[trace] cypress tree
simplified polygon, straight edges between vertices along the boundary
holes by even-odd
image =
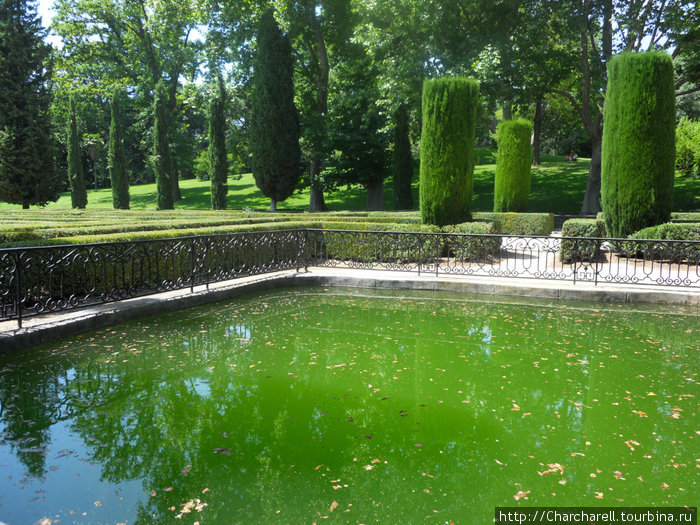
[[[403,103],[395,113],[393,168],[394,194],[396,210],[412,210],[413,204],[412,191],[411,187],[413,176],[413,160],[411,149],[409,134],[409,120],[407,108]]]
[[[420,186],[420,206],[422,221],[427,224],[434,224],[440,226],[464,222],[470,219],[469,211],[473,188],[475,126],[479,92],[479,81],[462,77],[429,79],[423,83],[422,102],[423,125],[421,139]]]
[[[675,102],[673,61],[668,54],[661,52],[643,53],[624,53],[609,61],[602,148],[601,198],[608,234],[615,237],[624,237],[646,227],[669,221],[672,206],[675,150]]]
[[[274,18],[272,11],[268,10],[262,16],[258,27],[257,40],[257,48],[253,76],[253,92],[250,128],[250,149],[252,156],[252,169],[256,184],[263,194],[271,199],[271,209],[275,211],[277,202],[283,201],[293,193],[301,176],[301,152],[299,144],[300,130],[298,114],[294,102],[293,65],[292,49],[287,37],[283,34]]]
[[[212,210],[226,209],[226,198],[228,190],[227,181],[228,163],[226,147],[226,125],[225,114],[226,92],[222,77],[218,74],[217,81],[217,92],[210,102],[209,115],[209,175],[211,183],[211,194]]]
[[[497,137],[498,149],[495,176],[494,199],[494,212],[526,212],[530,189],[532,155],[531,139],[533,128],[532,122],[522,119],[502,121],[497,128]]]
[[[113,91],[111,105],[111,115],[110,132],[108,156],[108,167],[111,181],[113,204],[114,209],[129,209],[130,200],[128,175],[126,172],[126,164],[124,150],[124,144],[121,120],[121,110],[120,103],[121,93],[119,89],[115,87]]]
[[[37,16],[35,8],[30,7],[25,0],[1,0],[0,5],[0,200],[27,208],[31,205],[42,206],[59,198],[62,184],[55,171],[50,116],[51,94],[49,89],[51,48],[43,40],[45,33]]]
[[[75,103],[73,95],[71,93],[69,104],[70,106],[69,111],[67,135],[67,153],[68,175],[70,187],[72,208],[84,209],[87,204],[87,198],[86,185],[82,163],[80,147],[80,141],[78,133]]]
[[[157,192],[157,209],[161,210],[174,209],[173,189],[171,177],[172,175],[172,166],[169,148],[169,140],[167,126],[167,95],[165,87],[161,80],[156,86],[154,100],[154,129],[153,131],[154,139],[153,162],[156,180]]]

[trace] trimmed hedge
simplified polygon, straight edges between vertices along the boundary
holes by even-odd
[[[498,222],[500,225],[499,233],[506,235],[549,235],[552,231],[554,227],[554,215],[549,213],[525,213],[503,212],[474,212],[472,217],[475,221]]]
[[[423,123],[421,139],[420,178],[420,209],[423,223],[441,226],[460,223],[468,220],[473,187],[475,126],[479,95],[479,84],[477,80],[461,77],[429,79],[423,83],[422,102],[422,111]]]
[[[497,137],[498,149],[495,172],[494,197],[494,212],[523,212],[527,210],[530,188],[532,157],[532,148],[530,142],[533,129],[532,123],[524,119],[502,121],[497,128]]]
[[[668,222],[671,212],[675,170],[675,99],[673,62],[670,56],[663,52],[624,53],[612,59],[608,65],[608,85],[606,93],[604,126],[602,144],[601,200],[608,233],[614,237],[624,237],[645,227]]]
[[[581,237],[604,238],[606,235],[604,221],[597,219],[569,219],[563,223],[562,230],[562,240],[560,250],[560,257],[562,262],[566,264],[571,264],[575,262],[594,262],[601,259],[604,255],[597,250],[599,244],[594,241],[589,242],[584,240],[574,241],[565,239],[568,237]]]
[[[656,260],[668,260],[674,262],[683,262],[696,263],[700,262],[700,247],[683,244],[668,244],[651,246],[631,243],[623,245],[623,254],[627,256],[652,258]],[[700,241],[700,223],[667,223],[656,226],[645,228],[629,236],[630,239]]]
[[[469,222],[443,227],[443,233],[478,235],[479,237],[448,236],[445,241],[446,249],[446,255],[454,257],[457,262],[482,262],[493,261],[499,257],[502,238],[497,235],[501,233],[501,227],[499,222]],[[486,235],[495,235],[492,237],[480,237]]]

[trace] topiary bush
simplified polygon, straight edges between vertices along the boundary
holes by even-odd
[[[524,213],[502,212],[498,213],[494,212],[476,212],[472,214],[473,220],[478,221],[497,222],[500,226],[499,233],[506,235],[549,235],[552,231],[554,227],[554,215],[550,213]]]
[[[445,240],[446,255],[454,257],[457,262],[489,262],[499,258],[502,237],[498,236],[501,232],[500,223],[496,222],[469,222],[443,227],[442,232],[450,234],[467,234],[471,236],[455,235],[447,236]]]
[[[429,79],[423,83],[422,104],[423,125],[421,139],[420,184],[420,209],[423,223],[441,226],[468,221],[473,188],[475,126],[479,92],[479,81],[462,77]]]
[[[601,202],[609,235],[616,237],[624,237],[643,228],[668,221],[671,213],[674,180],[675,138],[675,99],[673,62],[668,54],[661,52],[624,53],[609,61],[602,149]]]
[[[498,149],[495,173],[494,200],[494,212],[526,212],[529,197],[532,159],[532,148],[530,143],[533,130],[532,122],[522,119],[504,121],[499,124],[497,130]]]
[[[694,244],[678,243],[662,244],[636,243],[631,242],[622,244],[621,249],[622,254],[629,257],[643,257],[656,260],[666,260],[677,263],[681,262],[696,263],[700,262],[700,247]],[[700,241],[700,223],[666,223],[659,225],[645,228],[629,236],[630,239],[653,240]]]
[[[700,121],[696,121],[686,118],[682,118],[679,122],[676,128],[676,168],[685,175],[692,176],[700,175]]]
[[[599,245],[597,241],[575,240],[566,239],[569,237],[580,237],[603,238],[606,236],[605,224],[602,219],[569,219],[562,224],[562,239],[560,249],[560,256],[562,263],[569,264],[576,262],[592,262],[603,259],[604,255],[598,249]]]

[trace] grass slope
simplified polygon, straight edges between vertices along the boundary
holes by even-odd
[[[562,157],[543,156],[543,164],[532,168],[531,188],[528,208],[529,212],[549,212],[561,214],[577,214],[582,204],[590,161],[582,158],[577,163],[567,164]],[[495,154],[477,150],[477,155],[483,163],[476,166],[474,176],[474,191],[471,207],[472,211],[492,211],[494,195]],[[239,180],[230,180],[226,207],[231,210],[254,209],[269,209],[269,200],[256,188],[252,174],[246,174]],[[180,180],[183,200],[176,203],[176,209],[193,210],[211,210],[209,181]],[[673,211],[688,211],[700,209],[700,179],[676,177]],[[347,210],[358,211],[366,209],[366,191],[358,186],[347,189],[343,188],[326,196],[326,203],[331,211]],[[155,184],[131,186],[131,208],[135,210],[156,209],[156,191]],[[88,190],[88,209],[112,209],[111,189]],[[290,198],[278,205],[279,210],[308,208],[309,197],[308,189],[294,193]],[[386,179],[384,193],[384,208],[392,211],[394,201],[392,180]],[[71,209],[70,193],[64,193],[58,201],[48,205],[47,209]],[[414,203],[418,203],[418,177],[417,172],[413,182]],[[20,206],[0,203],[0,210],[20,209]]]

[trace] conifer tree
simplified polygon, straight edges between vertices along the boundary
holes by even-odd
[[[300,130],[298,114],[294,102],[293,65],[292,49],[287,37],[283,34],[274,18],[273,12],[269,10],[262,15],[258,28],[256,56],[253,77],[253,94],[250,129],[250,148],[252,156],[252,170],[257,186],[271,201],[271,209],[275,210],[278,202],[283,201],[291,195],[297,186],[301,173],[301,152],[299,144]]]
[[[420,206],[422,222],[441,226],[461,223],[469,220],[473,187],[475,127],[479,93],[479,84],[476,80],[462,77],[428,79],[423,83],[422,100],[423,126],[421,140],[420,187]]]
[[[411,187],[413,176],[413,160],[410,143],[409,132],[409,123],[408,112],[406,106],[402,104],[397,110],[395,114],[394,143],[393,166],[394,195],[395,201],[395,209],[400,210],[411,210],[413,206],[412,190]]]
[[[114,209],[129,209],[129,204],[130,200],[128,175],[126,172],[126,164],[124,150],[124,144],[121,119],[121,93],[119,89],[115,87],[113,91],[111,105],[111,116],[108,159],[108,167],[111,181],[113,204]]]
[[[72,208],[84,209],[87,204],[87,200],[86,185],[82,163],[80,147],[80,141],[78,133],[75,103],[72,93],[69,102],[70,106],[68,119],[67,140],[67,153],[68,177],[70,185]]]
[[[226,209],[226,198],[228,190],[227,181],[228,168],[227,163],[225,106],[226,102],[226,92],[222,76],[217,75],[217,91],[210,102],[209,115],[209,175],[211,183],[211,195],[212,209],[219,210]]]
[[[26,0],[0,0],[0,200],[27,208],[31,205],[41,206],[58,199],[62,184],[55,171],[54,164],[50,117],[51,94],[49,89],[51,48],[43,40],[45,33],[34,8],[28,5]]]
[[[157,190],[157,208],[161,210],[174,209],[174,204],[172,182],[171,178],[172,168],[169,147],[169,140],[167,126],[167,110],[166,106],[167,100],[167,96],[165,85],[160,81],[156,87],[154,101],[154,128],[153,132],[154,138],[153,163],[155,173]]]
[[[530,143],[533,130],[533,126],[531,122],[524,119],[505,120],[498,125],[497,132],[498,151],[496,165],[494,189],[494,212],[526,212],[530,192],[531,170],[533,151]]]
[[[646,227],[661,224],[669,220],[672,206],[675,170],[675,97],[673,60],[666,52],[648,52],[644,53],[622,53],[609,62],[602,147],[601,202],[609,236],[625,237]]]

